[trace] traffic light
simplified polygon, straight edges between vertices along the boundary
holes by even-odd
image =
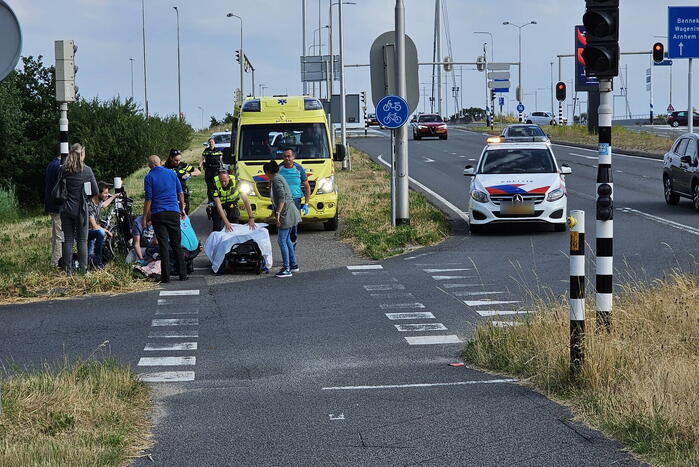
[[[612,187],[607,183],[603,183],[598,186],[597,190],[598,196],[596,204],[597,212],[597,219],[604,221],[613,220],[613,212]]]
[[[658,42],[654,44],[652,52],[653,56],[653,59],[655,63],[659,63],[663,61],[664,59],[664,47],[663,43],[659,42]]]
[[[491,101],[494,101],[496,97],[496,93],[494,89],[491,89],[490,92],[490,97]]]
[[[240,49],[237,49],[235,53],[236,53],[236,62],[239,63],[240,63]]]
[[[366,105],[366,91],[361,91],[360,97],[363,104],[364,105]]]
[[[619,50],[618,40],[619,36],[619,0],[586,0],[587,10],[583,17],[583,23],[586,29],[587,44],[582,54],[585,62],[587,75],[599,78],[612,78],[618,76]]]
[[[75,85],[75,78],[78,68],[75,64],[75,54],[78,50],[73,40],[57,40],[55,43],[55,70],[56,92],[56,100],[59,102],[74,102],[76,99],[77,88]]]
[[[563,82],[558,82],[556,85],[556,99],[559,101],[565,101],[566,99],[566,84]]]

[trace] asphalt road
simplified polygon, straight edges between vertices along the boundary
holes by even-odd
[[[577,465],[638,465],[619,445],[573,421],[569,411],[514,381],[455,365],[476,324],[486,319],[499,326],[511,326],[520,314],[530,312],[531,298],[566,291],[568,278],[567,235],[538,229],[505,229],[482,236],[470,236],[461,222],[452,237],[440,245],[375,264],[355,257],[297,274],[292,278],[220,283],[203,271],[187,282],[174,281],[160,290],[111,298],[97,297],[1,308],[0,356],[29,366],[89,355],[103,342],[112,355],[129,364],[152,383],[155,397],[155,447],[135,465]],[[654,278],[675,266],[689,267],[696,249],[697,218],[686,201],[677,207],[664,207],[657,161],[616,157],[617,205],[634,211],[616,211],[617,265],[625,275]],[[463,211],[466,207],[466,179],[461,175],[464,163],[479,156],[483,136],[453,130],[448,141],[411,142],[411,176]],[[591,227],[595,172],[592,151],[555,147],[558,157],[572,166],[570,207],[586,209]],[[378,156],[387,152],[387,137],[353,139],[351,143]],[[312,264],[311,249],[304,256]]]

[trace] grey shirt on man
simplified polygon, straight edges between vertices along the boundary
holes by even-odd
[[[278,175],[274,177],[272,182],[271,191],[272,202],[275,206],[279,206],[283,202],[284,206],[281,212],[279,229],[288,229],[293,227],[301,222],[301,216],[293,200],[290,188],[285,179],[282,176]]]

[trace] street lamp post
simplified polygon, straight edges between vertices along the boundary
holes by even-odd
[[[201,127],[200,127],[203,131],[204,127],[203,121],[204,115],[203,117],[204,111],[204,110],[202,106],[197,106],[197,107],[201,112]]]
[[[149,119],[149,110],[147,92],[147,72],[146,49],[146,45],[145,22],[145,0],[142,0],[142,36],[144,64],[144,103],[145,117]]]
[[[180,36],[179,15],[179,11],[177,6],[172,7],[176,11],[177,31],[177,48],[178,70],[178,117],[181,122],[183,119],[182,107],[181,96],[181,72],[180,49]]]
[[[225,16],[229,17],[234,17],[240,20],[240,92],[241,100],[244,99],[244,70],[245,56],[243,46],[243,21],[241,17],[230,12]],[[254,94],[254,88],[253,91]]]
[[[491,49],[491,62],[494,62],[494,41],[492,33],[491,33],[487,31],[475,31],[474,34],[486,34],[490,36],[491,42],[490,41]]]
[[[133,102],[134,96],[134,73],[133,69],[134,63],[134,58],[129,58],[130,62],[131,76],[131,98]]]
[[[263,91],[264,89],[268,88],[268,86],[262,83],[259,84],[260,92],[259,90],[260,97],[264,96]]]
[[[521,33],[523,28],[529,25],[537,24],[537,21],[531,21],[527,23],[521,25],[517,25],[508,21],[504,21],[502,25],[511,25],[518,28],[519,38],[519,44],[518,77],[518,88],[516,97],[520,105],[522,100],[523,95],[522,82],[522,38]],[[523,117],[522,113],[519,111],[519,121],[521,122]]]

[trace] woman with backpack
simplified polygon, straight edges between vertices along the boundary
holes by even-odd
[[[85,155],[85,147],[77,143],[72,145],[71,149],[63,165],[61,175],[65,181],[66,191],[66,199],[60,209],[62,227],[64,232],[63,253],[63,267],[67,274],[73,274],[73,263],[72,258],[73,242],[77,243],[79,268],[81,272],[87,272],[88,250],[87,240],[88,236],[88,197],[98,193],[98,186],[92,169],[84,163]]]
[[[280,168],[278,164],[275,160],[271,160],[263,165],[264,173],[269,177],[271,189],[271,197],[276,224],[278,228],[277,237],[278,242],[282,255],[283,267],[275,276],[282,278],[287,277],[291,277],[293,272],[299,271],[294,244],[292,242],[290,238],[290,234],[293,228],[301,222],[301,216],[294,202],[289,186],[284,177],[278,176]]]

